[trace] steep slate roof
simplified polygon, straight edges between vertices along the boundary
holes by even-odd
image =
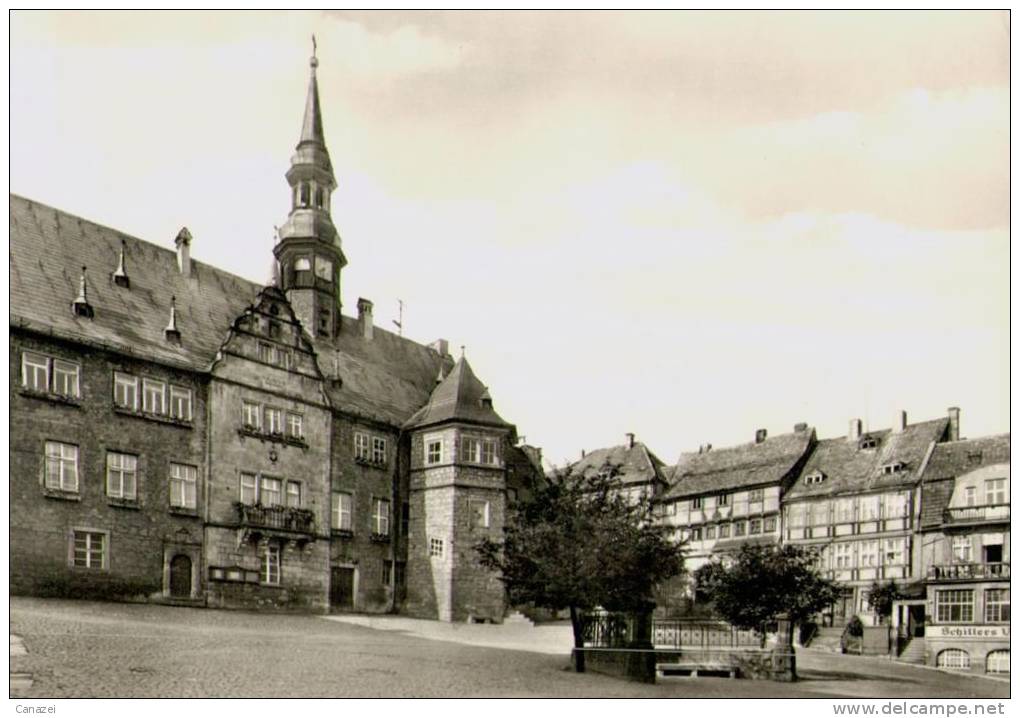
[[[449,421],[460,421],[491,426],[508,427],[513,426],[504,420],[493,410],[487,389],[476,377],[466,359],[461,357],[432,393],[427,403],[406,422],[405,428],[417,428]]]
[[[844,437],[822,440],[818,442],[800,473],[801,478],[819,469],[826,477],[821,483],[808,484],[799,478],[786,493],[785,500],[791,500],[902,487],[915,484],[919,480],[923,462],[931,445],[945,436],[948,425],[948,417],[907,425],[902,432],[895,433],[888,429],[864,433],[866,437],[876,438],[880,444],[874,449],[858,449],[858,441]],[[882,466],[901,461],[906,467],[902,472],[884,475]]]
[[[181,276],[174,249],[164,248],[13,194],[10,198],[10,317],[12,327],[23,327],[168,365],[201,372],[208,371],[232,323],[255,299],[262,286],[192,259],[192,278]],[[340,334],[334,339],[312,338],[320,369],[325,376],[341,378],[327,387],[334,408],[398,427],[428,401],[441,366],[448,369],[451,361],[430,348],[375,327],[371,341],[364,338],[357,319],[344,316]],[[71,310],[83,264],[87,266],[88,298],[96,313],[93,319],[76,317]],[[176,296],[177,325],[182,337],[180,347],[166,342],[163,331],[169,319],[171,296]],[[119,287],[111,281],[123,241],[130,288]]]
[[[659,481],[666,484],[666,465],[641,442],[635,441],[632,447],[625,444],[612,447],[598,449],[587,453],[582,459],[570,465],[569,469],[574,473],[587,477],[595,474],[607,465],[619,467],[620,471],[619,480],[624,485]]]
[[[23,326],[70,339],[104,346],[116,351],[188,369],[208,369],[233,320],[254,300],[260,286],[200,262],[192,261],[192,278],[183,277],[179,271],[175,252],[13,194],[10,198],[10,316],[12,326]],[[95,311],[93,320],[73,315],[70,304],[77,294],[82,265],[87,267],[88,299]],[[183,339],[178,347],[165,341],[164,331],[169,319],[171,296],[176,296],[177,325]],[[123,288],[111,282],[123,241],[125,252],[125,267],[131,288]]]
[[[920,516],[921,529],[941,526],[944,512],[949,505],[955,486],[955,478],[984,466],[1010,462],[1010,433],[1001,435],[937,444],[924,470]]]
[[[683,453],[672,472],[672,485],[665,497],[667,501],[679,498],[780,482],[792,471],[810,447],[814,439],[814,430],[809,427],[799,431],[770,437],[759,443],[753,442],[736,446],[710,450],[702,453]]]

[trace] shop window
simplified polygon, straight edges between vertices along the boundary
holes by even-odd
[[[986,658],[986,672],[994,674],[1010,674],[1010,650],[1006,649],[1001,649],[989,652]]]
[[[970,666],[970,656],[966,651],[959,649],[946,649],[938,653],[936,663],[937,667],[955,670],[969,670]]]

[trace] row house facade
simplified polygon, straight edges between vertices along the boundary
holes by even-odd
[[[918,531],[925,590],[920,598],[898,602],[892,619],[901,645],[923,638],[925,663],[936,667],[992,674],[1009,674],[1010,654],[1010,434],[937,444],[922,476],[920,488],[922,495]]]
[[[356,318],[342,313],[340,279],[347,260],[329,208],[336,181],[324,139],[314,56],[301,135],[286,176],[291,209],[272,250],[270,281],[261,286],[191,258],[193,236],[184,228],[167,249],[16,195],[10,197],[11,340],[10,344],[11,592],[77,596],[141,596],[179,604],[259,609],[397,611],[446,620],[503,620],[503,587],[478,566],[471,548],[482,535],[498,534],[507,501],[542,479],[540,452],[518,445],[515,427],[496,414],[488,391],[465,360],[451,357],[445,340],[425,346],[374,326],[372,302],[359,298]]]

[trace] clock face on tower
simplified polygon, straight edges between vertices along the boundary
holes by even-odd
[[[333,270],[333,265],[330,260],[322,257],[316,257],[315,264],[315,273],[317,277],[328,281],[332,280]]]

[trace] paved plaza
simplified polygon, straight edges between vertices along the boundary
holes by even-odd
[[[649,686],[593,674],[578,674],[569,670],[570,632],[568,625],[454,625],[396,617],[275,615],[188,608],[11,597],[11,696],[16,697],[511,697],[705,697],[709,698],[830,697],[853,699],[871,697],[996,698],[1009,696],[1008,681],[950,674],[875,658],[841,656],[805,650],[797,652],[801,680],[794,684],[718,678],[674,679]]]

